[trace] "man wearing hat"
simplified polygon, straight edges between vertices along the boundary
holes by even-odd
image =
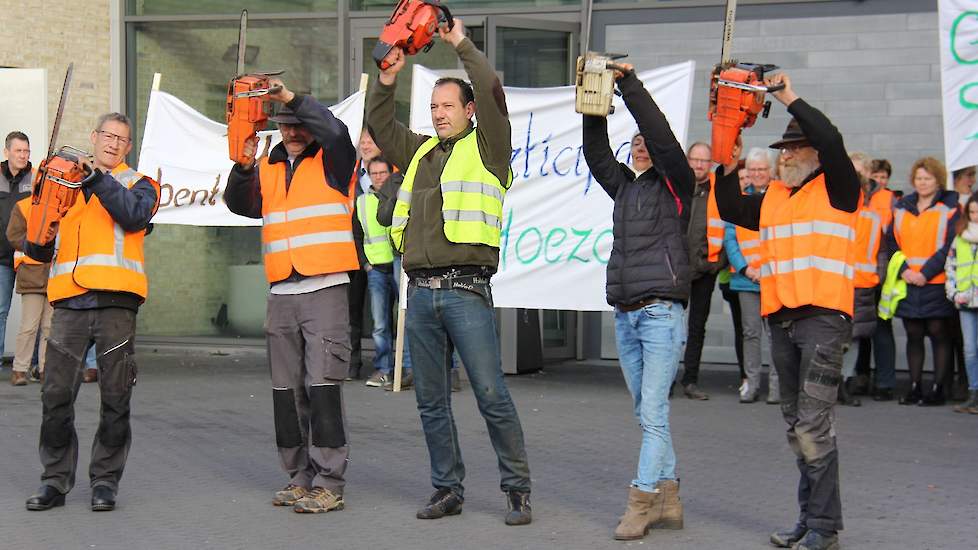
[[[773,359],[780,379],[782,414],[788,425],[787,439],[796,456],[800,477],[798,489],[800,516],[794,528],[772,534],[769,541],[776,546],[812,550],[838,549],[838,531],[843,528],[833,409],[841,376],[843,350],[851,336],[854,295],[854,267],[857,211],[861,184],[847,153],[841,134],[826,116],[794,94],[789,77],[783,73],[766,78],[766,85],[785,84],[784,90],[772,93],[794,115],[781,140],[770,146],[781,151],[784,161],[781,182],[772,182],[765,195],[741,195],[736,164],[717,168],[717,201],[721,218],[739,226],[760,231],[762,256],[761,277],[761,312],[770,326]]]
[[[270,286],[266,324],[268,357],[272,379],[275,434],[281,463],[290,479],[286,487],[276,493],[271,503],[277,506],[290,506],[299,513],[318,513],[343,509],[344,476],[349,450],[343,415],[341,385],[348,372],[350,354],[347,289],[349,282],[348,272],[359,268],[352,230],[351,208],[355,150],[345,124],[311,96],[294,94],[277,78],[270,83],[282,89],[268,98],[284,105],[271,120],[277,123],[283,140],[256,163],[235,164],[229,176],[224,198],[232,213],[263,220],[262,245],[266,276]],[[245,146],[245,154],[254,159],[258,143],[256,136]]]

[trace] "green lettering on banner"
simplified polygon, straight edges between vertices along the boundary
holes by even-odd
[[[613,236],[613,231],[610,229],[606,229],[599,234],[595,239],[592,249],[593,254],[597,261],[605,265],[607,265],[610,259],[610,254],[608,258],[602,258],[598,250],[599,243],[604,236]]]
[[[585,230],[572,229],[574,236],[583,237],[575,246],[571,252],[567,261],[576,260],[587,264],[590,260],[586,258],[582,258],[576,255],[577,251],[584,243],[593,231],[592,229]]]
[[[543,246],[542,232],[537,227],[532,227],[522,232],[515,245],[515,253],[518,261],[519,261],[525,265],[533,262],[541,254]],[[520,253],[520,245],[524,237],[525,237],[532,232],[535,232],[537,236],[537,247],[535,252],[531,258],[525,260]]]
[[[978,22],[978,11],[968,11],[960,14],[955,20],[952,25],[950,33],[950,40],[951,52],[955,60],[961,64],[974,64],[978,63],[978,52],[973,59],[965,59],[958,51],[957,36],[958,32],[958,28],[964,19],[970,16],[975,18]],[[978,39],[969,43],[972,46],[978,46]],[[975,48],[977,53],[978,48]]]
[[[562,228],[554,228],[547,235],[545,243],[544,258],[546,262],[550,264],[559,263],[564,253],[560,253],[555,259],[551,259],[547,253],[547,250],[551,247],[551,243],[555,247],[559,247],[567,237],[567,231]],[[554,235],[559,232],[561,236],[560,240],[552,243],[551,241]]]

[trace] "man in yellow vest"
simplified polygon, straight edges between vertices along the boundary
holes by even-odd
[[[100,116],[90,137],[95,161],[81,160],[95,171],[74,204],[60,221],[56,242],[41,247],[25,241],[25,254],[39,262],[51,262],[47,293],[54,310],[46,354],[45,376],[42,388],[43,415],[40,433],[40,456],[43,469],[41,488],[26,501],[27,510],[44,510],[64,504],[66,494],[74,485],[79,442],[74,427],[74,402],[81,383],[84,359],[91,344],[96,348],[102,414],[92,450],[89,474],[92,490],[91,507],[93,511],[112,511],[131,442],[130,419],[130,397],[137,379],[134,346],[137,310],[149,294],[142,242],[148,226],[159,205],[160,189],[158,183],[129,167],[123,160],[132,148],[131,123],[124,114],[111,113]]]
[[[349,272],[359,270],[352,229],[352,203],[356,155],[346,125],[312,97],[291,92],[278,78],[271,81],[282,88],[268,98],[284,106],[270,119],[278,124],[283,140],[258,162],[233,165],[224,198],[232,213],[263,220],[262,245],[266,277],[270,285],[266,325],[267,345],[273,391],[274,425],[279,456],[290,482],[273,496],[272,505],[292,507],[298,513],[319,513],[343,509],[344,476],[349,454],[341,389],[349,370],[350,348],[348,301]],[[254,160],[258,139],[254,138],[246,144],[245,154]]]
[[[396,260],[391,244],[389,227],[379,223],[377,214],[380,203],[379,192],[392,178],[393,168],[389,161],[379,156],[365,162],[371,183],[369,189],[356,199],[354,222],[354,232],[360,264],[366,272],[373,324],[372,336],[375,344],[374,373],[366,380],[365,385],[393,390],[394,340],[392,308],[398,293],[399,264]],[[413,376],[411,372],[409,353],[405,349],[404,358],[404,371],[401,381],[402,388],[413,387]]]
[[[833,409],[841,380],[842,355],[851,337],[854,293],[856,223],[860,194],[860,181],[847,154],[841,134],[823,114],[796,95],[787,74],[780,73],[768,78],[766,85],[785,84],[784,90],[772,93],[794,117],[783,136],[772,148],[781,149],[784,165],[780,181],[772,182],[764,195],[741,195],[735,164],[717,169],[717,204],[724,220],[761,233],[761,313],[767,320],[771,333],[772,357],[779,375],[782,414],[788,426],[787,439],[796,456],[800,474],[798,493],[800,515],[796,526],[788,530],[771,534],[770,543],[780,547],[794,547],[800,550],[829,550],[838,548],[838,533],[843,527]]]
[[[405,173],[393,215],[391,234],[395,248],[403,253],[403,266],[409,278],[406,326],[411,350],[416,397],[430,457],[432,486],[437,490],[417,513],[418,519],[435,519],[462,512],[464,469],[451,409],[449,373],[453,348],[459,352],[495,449],[501,474],[501,489],[506,493],[509,512],[505,519],[508,526],[530,523],[530,477],[521,424],[502,375],[501,358],[489,282],[498,265],[504,194],[511,184],[511,129],[502,85],[485,57],[465,35],[461,20],[455,19],[453,30],[440,27],[440,38],[457,52],[472,83],[450,77],[436,81],[431,98],[431,116],[437,137],[415,134],[395,120],[395,79],[405,64],[404,53],[396,47],[386,59],[392,66],[382,71],[367,95],[367,122],[384,155]],[[478,128],[471,120],[478,113]]]

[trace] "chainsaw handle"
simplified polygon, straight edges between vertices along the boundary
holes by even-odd
[[[785,84],[781,83],[783,84],[778,84],[774,86],[771,86],[767,87],[767,92],[770,93],[776,92],[785,89]]]
[[[435,8],[441,11],[445,18],[448,26],[449,31],[453,30],[454,26],[454,19],[448,7],[437,0],[425,0],[424,3],[430,5]]]

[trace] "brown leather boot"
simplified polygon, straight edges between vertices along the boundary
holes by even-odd
[[[654,493],[642,491],[634,487],[630,487],[627,508],[614,533],[614,540],[635,540],[643,538],[648,532],[651,526],[649,515],[650,509],[660,493]]]
[[[10,381],[11,385],[16,386],[22,386],[27,385],[28,382],[26,373],[18,371],[11,371]]]
[[[657,528],[678,530],[683,528],[683,505],[679,496],[679,482],[675,480],[660,480],[656,486],[658,492],[649,513],[649,519],[650,525]]]

